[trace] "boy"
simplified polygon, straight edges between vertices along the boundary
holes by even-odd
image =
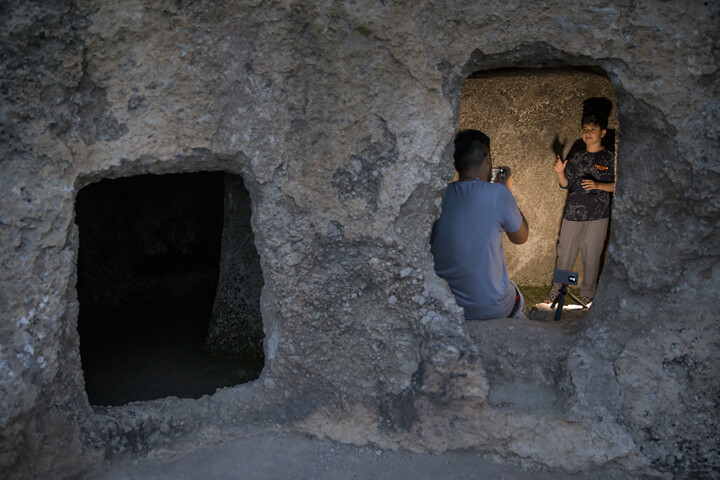
[[[582,122],[582,137],[587,149],[573,154],[564,163],[558,155],[554,168],[561,188],[570,190],[565,205],[558,244],[557,269],[571,270],[579,249],[581,254],[583,265],[583,278],[580,291],[581,299],[586,304],[590,303],[595,295],[601,256],[608,228],[612,195],[615,189],[614,155],[602,146],[602,140],[607,132],[607,117],[594,113],[583,114]],[[545,303],[552,303],[558,295],[561,285],[554,282],[552,288],[545,299]]]

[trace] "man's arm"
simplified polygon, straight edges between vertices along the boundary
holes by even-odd
[[[520,227],[517,231],[513,232],[506,232],[509,239],[512,243],[520,245],[526,242],[528,238],[529,234],[529,227],[528,223],[518,206],[518,210],[522,218],[522,222]],[[499,183],[505,185],[512,193],[512,188],[514,181],[511,174],[509,177],[499,180]]]
[[[527,221],[521,211],[520,213],[522,217],[522,222],[520,227],[517,231],[513,232],[506,232],[508,238],[512,243],[520,245],[526,242],[528,238],[529,234],[529,226]]]

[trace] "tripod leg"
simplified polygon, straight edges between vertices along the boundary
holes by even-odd
[[[551,305],[550,309],[554,309],[558,302],[561,302],[561,307],[560,307],[562,310],[562,305],[564,302],[564,296],[567,292],[567,288],[565,284],[562,284],[562,285],[557,294]]]
[[[554,319],[554,321],[559,321],[562,314],[562,312],[564,304],[564,294],[561,289],[561,293],[558,296],[558,300],[557,298],[558,303],[555,314]],[[565,288],[564,286],[563,289]]]
[[[557,304],[556,313],[555,311],[554,321],[559,321],[561,316],[565,300],[565,296],[568,292],[567,291],[567,285],[562,283],[562,286],[555,301]]]
[[[568,294],[572,299],[583,307],[583,308],[587,309],[590,307],[579,298],[572,293],[568,292]]]

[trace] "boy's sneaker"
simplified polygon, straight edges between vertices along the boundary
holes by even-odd
[[[593,299],[593,297],[585,296],[581,296],[580,299],[584,304],[588,305],[592,303]]]

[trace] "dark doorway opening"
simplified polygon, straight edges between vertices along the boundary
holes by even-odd
[[[80,233],[77,290],[80,307],[78,325],[81,358],[88,400],[94,405],[116,405],[171,396],[194,398],[213,393],[217,388],[240,384],[258,378],[262,365],[262,326],[259,310],[259,293],[262,286],[262,276],[249,222],[250,210],[249,196],[240,176],[219,172],[198,172],[166,175],[145,175],[100,181],[81,189],[76,200],[76,221]],[[238,343],[235,356],[228,348],[216,349],[208,334],[209,329],[233,328],[224,318],[234,313],[227,305],[218,305],[219,286],[245,292],[243,319],[254,323],[254,329],[232,336]],[[233,268],[227,262],[225,230],[247,235],[242,241],[249,253],[244,255],[245,269],[254,269],[254,285],[227,285],[248,280],[248,276],[222,276],[221,272]],[[236,194],[240,185],[243,208],[228,207],[228,190]],[[245,230],[234,228],[237,222],[247,226]],[[238,195],[233,195],[232,203],[238,201]]]

